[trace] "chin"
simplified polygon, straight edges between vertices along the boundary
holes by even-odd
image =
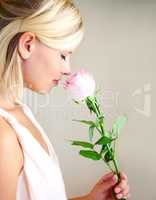
[[[45,95],[49,93],[50,89],[48,89],[50,88],[46,89],[42,90],[44,89],[39,89],[37,92],[37,93]]]
[[[39,94],[48,95],[46,94],[50,93],[50,91],[56,86],[51,86],[48,88],[43,90],[39,90],[38,92]]]

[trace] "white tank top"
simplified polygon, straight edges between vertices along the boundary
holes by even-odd
[[[47,144],[50,155],[49,155],[32,135],[27,128],[18,122],[16,118],[5,110],[0,107],[0,115],[6,119],[9,124],[13,127],[17,135],[17,137],[22,147],[24,155],[24,162],[23,169],[20,174],[18,181],[16,196],[16,200],[67,200],[64,182],[61,170],[57,156],[51,143],[47,135],[34,116],[29,106],[18,100],[16,102],[22,107],[25,114],[32,122],[41,133],[43,138]]]

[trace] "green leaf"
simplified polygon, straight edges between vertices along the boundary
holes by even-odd
[[[96,99],[95,95],[91,95],[93,96],[89,96],[87,97],[88,101],[93,102],[97,102]]]
[[[70,144],[80,146],[87,148],[89,148],[93,149],[94,145],[90,143],[82,141],[72,141],[72,143]]]
[[[98,118],[101,123],[103,122],[104,116],[102,113]]]
[[[113,124],[112,133],[112,135],[116,135],[114,136],[118,135],[121,129],[125,124],[128,120],[127,116],[125,115],[118,117]]]
[[[103,136],[94,144],[96,145],[97,144],[101,145],[101,144],[105,145],[111,143],[112,141],[112,139],[108,137],[104,136]]]
[[[79,102],[73,99],[73,101],[77,104],[81,104]]]
[[[104,130],[104,134],[105,136],[110,138],[111,136],[111,132],[106,130]]]
[[[90,96],[85,99],[86,104],[90,111],[92,114],[92,112],[96,113],[96,110],[94,105],[95,99],[95,97],[94,96]]]
[[[101,123],[102,124],[103,123],[104,115],[101,115],[97,117],[96,120],[96,126],[99,127]]]
[[[95,126],[93,125],[92,124],[89,128],[89,140],[92,142],[94,131]]]
[[[102,147],[100,153],[101,154],[106,152],[107,150],[107,146],[106,145],[102,145]]]
[[[74,119],[71,121],[75,121],[83,123],[89,125],[93,125],[96,124],[92,121],[84,120],[80,120]]]
[[[79,154],[84,157],[94,160],[100,160],[101,159],[101,155],[97,152],[96,151],[84,150],[80,150]]]
[[[112,153],[113,151],[111,147],[110,151],[107,151],[104,156],[104,160],[107,162],[112,161],[110,160],[114,160],[113,159]]]

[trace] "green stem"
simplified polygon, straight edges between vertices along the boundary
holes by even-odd
[[[109,163],[106,163],[108,167],[110,170],[110,171],[114,172],[112,168]],[[105,161],[104,158],[103,160]]]
[[[117,161],[115,158],[115,157],[114,153],[112,156],[112,153],[109,148],[109,145],[108,144],[106,145],[107,149],[111,155],[113,159],[112,160],[113,163],[115,168],[115,173],[117,176],[118,180],[117,181],[117,185],[120,181],[120,173],[118,168]],[[101,112],[96,102],[92,102],[93,105],[95,109],[97,117],[99,117],[101,114]],[[103,123],[101,124],[100,122],[100,128],[103,135],[104,135],[104,128]],[[113,191],[113,195],[116,200],[114,189]],[[122,198],[119,200],[127,200],[123,198]],[[101,153],[102,152],[102,148],[100,152]],[[110,167],[109,164],[108,166]],[[111,167],[110,169],[112,170]],[[103,149],[103,146],[102,147]]]

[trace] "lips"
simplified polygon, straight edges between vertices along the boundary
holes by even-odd
[[[60,79],[57,79],[53,80],[54,83],[57,84],[59,83]]]

